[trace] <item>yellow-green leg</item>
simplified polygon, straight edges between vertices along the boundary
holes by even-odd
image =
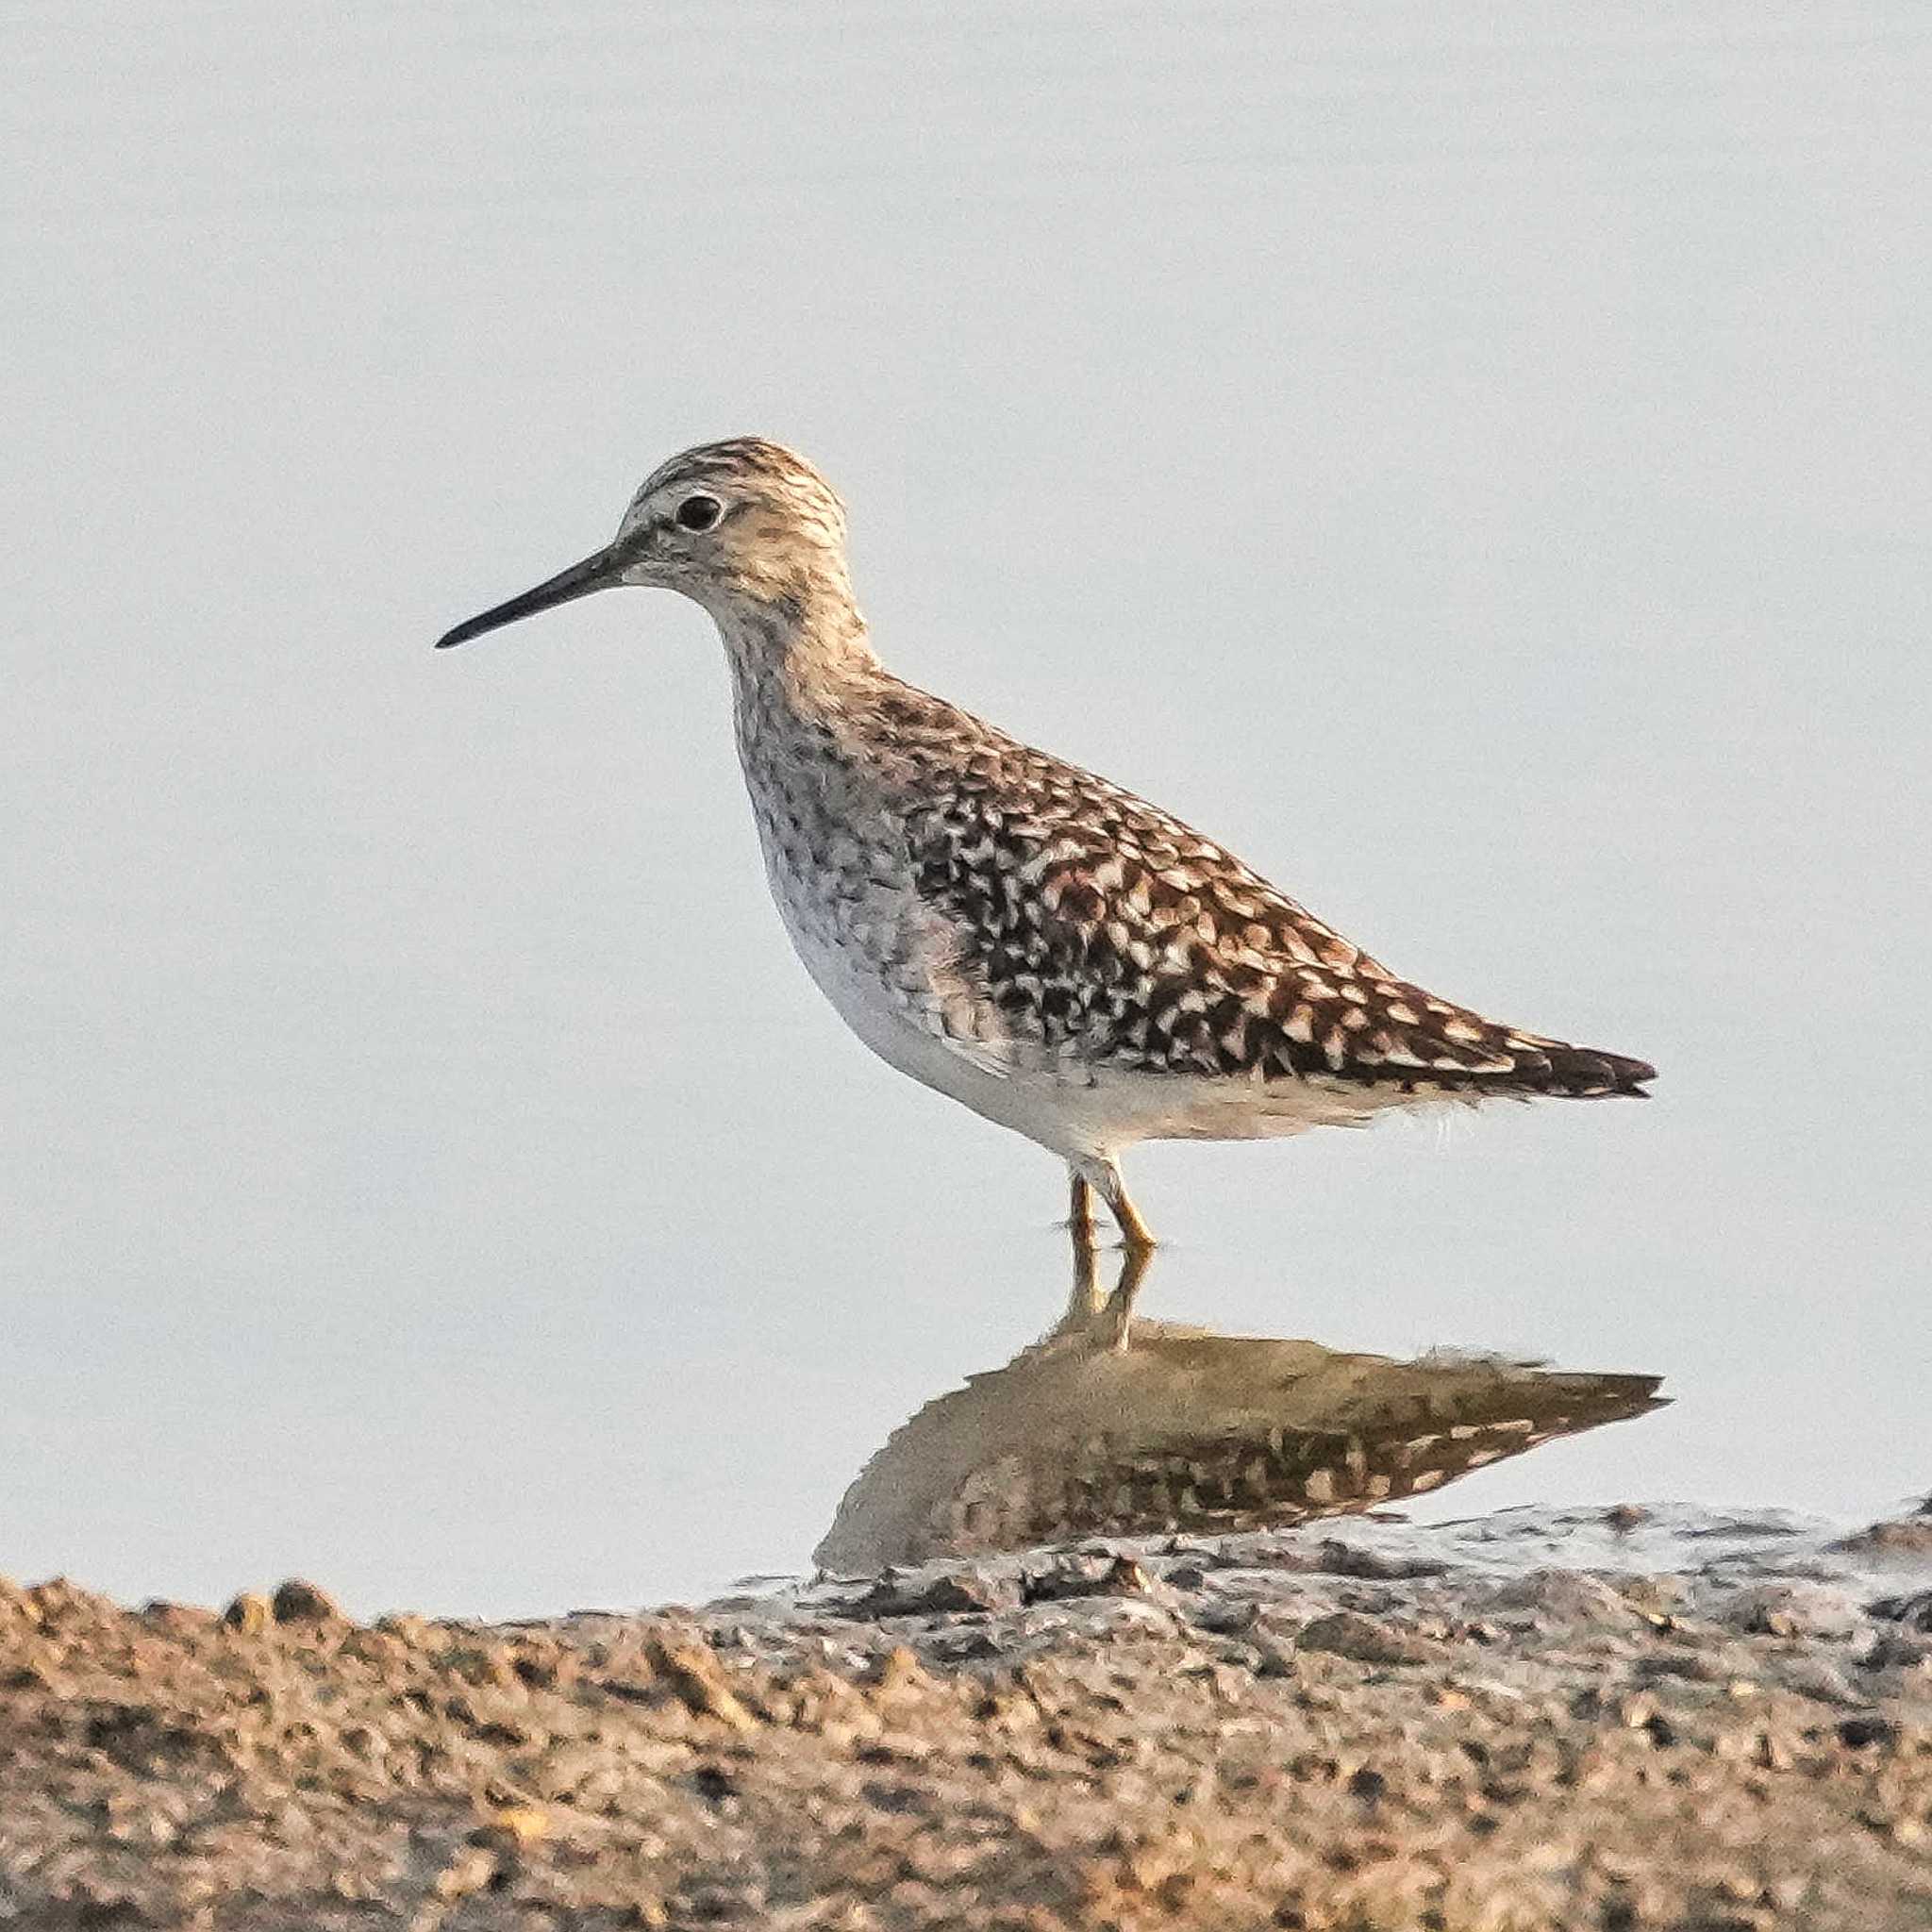
[[[1070,1211],[1068,1224],[1075,1249],[1091,1250],[1095,1241],[1095,1221],[1093,1208],[1093,1189],[1078,1170],[1070,1164]]]
[[[1078,1242],[1080,1219],[1084,1210],[1089,1241],[1092,1240],[1091,1193],[1097,1192],[1115,1219],[1125,1249],[1131,1254],[1150,1254],[1156,1245],[1155,1239],[1129,1196],[1117,1165],[1110,1159],[1095,1157],[1083,1157],[1069,1162],[1074,1201],[1074,1240]]]

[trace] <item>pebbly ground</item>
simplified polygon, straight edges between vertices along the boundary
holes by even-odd
[[[1911,1928],[1932,1927],[1932,1521],[1914,1515],[1842,1539],[1796,1521],[1635,1511],[1512,1514],[1431,1530],[1373,1520],[1313,1531],[1038,1551],[658,1612],[485,1627],[399,1617],[359,1625],[304,1583],[215,1611],[160,1604],[132,1612],[62,1582],[0,1589],[0,1922],[37,1927],[787,1928],[1054,1927],[1596,1928]]]

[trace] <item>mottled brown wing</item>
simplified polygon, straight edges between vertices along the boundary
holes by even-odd
[[[1354,1085],[1393,1083],[1406,1091],[1606,1093],[1635,1091],[1654,1071],[1641,1061],[1575,1047],[1499,1025],[1398,978],[1219,847],[1163,811],[1078,769],[990,733],[966,758],[952,758],[910,816],[918,890],[959,937],[963,958],[1016,1037],[1056,1053],[1134,1071],[1269,1080],[1294,1077]]]

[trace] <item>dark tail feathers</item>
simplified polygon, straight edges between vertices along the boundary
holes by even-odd
[[[1644,1084],[1657,1077],[1654,1067],[1639,1059],[1608,1052],[1557,1042],[1540,1043],[1539,1053],[1519,1057],[1519,1076],[1535,1091],[1571,1097],[1592,1097],[1617,1095],[1645,1098]]]

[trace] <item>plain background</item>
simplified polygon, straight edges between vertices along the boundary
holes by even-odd
[[[1144,1306],[1221,1328],[1401,1352],[1445,1342],[1668,1374],[1674,1407],[1483,1474],[1439,1507],[1666,1495],[1868,1513],[1925,1483],[1928,270],[1932,30],[1919,6],[1144,6],[188,5],[0,5],[0,563],[5,581],[4,1310],[0,1310],[0,1572],[207,1599],[300,1571],[374,1607],[527,1613],[694,1592],[802,1562],[849,1477],[898,1419],[1039,1331],[1065,1291],[1060,1175],[1044,1155],[902,1081],[849,1041],[792,960],[763,891],[708,622],[671,597],[614,594],[441,658],[438,632],[604,542],[641,475],[686,442],[757,430],[810,453],[849,499],[860,595],[893,667],[1184,812],[1401,971],[1515,1022],[1654,1058],[1664,1073],[1652,1105],[1501,1109],[1439,1141],[1402,1124],[1275,1146],[1142,1149],[1130,1174],[1168,1248]]]

